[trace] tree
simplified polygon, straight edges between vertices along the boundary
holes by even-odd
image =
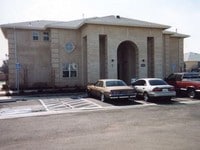
[[[1,70],[6,76],[8,73],[8,60],[4,60],[2,66],[1,65]]]

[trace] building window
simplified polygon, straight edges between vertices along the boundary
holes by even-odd
[[[63,66],[63,77],[67,78],[76,77],[77,77],[78,68],[77,64],[73,63],[72,64],[64,63]]]
[[[49,32],[43,32],[43,40],[45,41],[49,41]]]
[[[34,41],[38,41],[39,39],[39,32],[37,31],[33,31],[32,34],[32,38]]]

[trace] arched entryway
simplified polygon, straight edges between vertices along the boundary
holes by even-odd
[[[130,84],[131,83],[131,79],[134,78],[138,77],[138,49],[136,45],[136,44],[131,41],[125,41],[121,43],[120,43],[117,50],[117,54],[118,68],[118,78],[124,81],[128,84]]]

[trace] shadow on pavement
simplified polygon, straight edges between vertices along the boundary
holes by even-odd
[[[177,104],[180,102],[172,100],[161,99],[157,100],[159,99],[153,99],[155,100],[151,100],[148,102],[154,103],[158,105],[170,105]]]
[[[106,103],[117,106],[122,106],[135,105],[141,105],[142,103],[137,102],[133,100],[121,99],[117,99],[119,100],[108,100],[104,102]]]

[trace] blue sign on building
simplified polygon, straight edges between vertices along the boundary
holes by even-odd
[[[21,66],[21,64],[19,63],[17,63],[15,64],[16,70],[20,70]]]

